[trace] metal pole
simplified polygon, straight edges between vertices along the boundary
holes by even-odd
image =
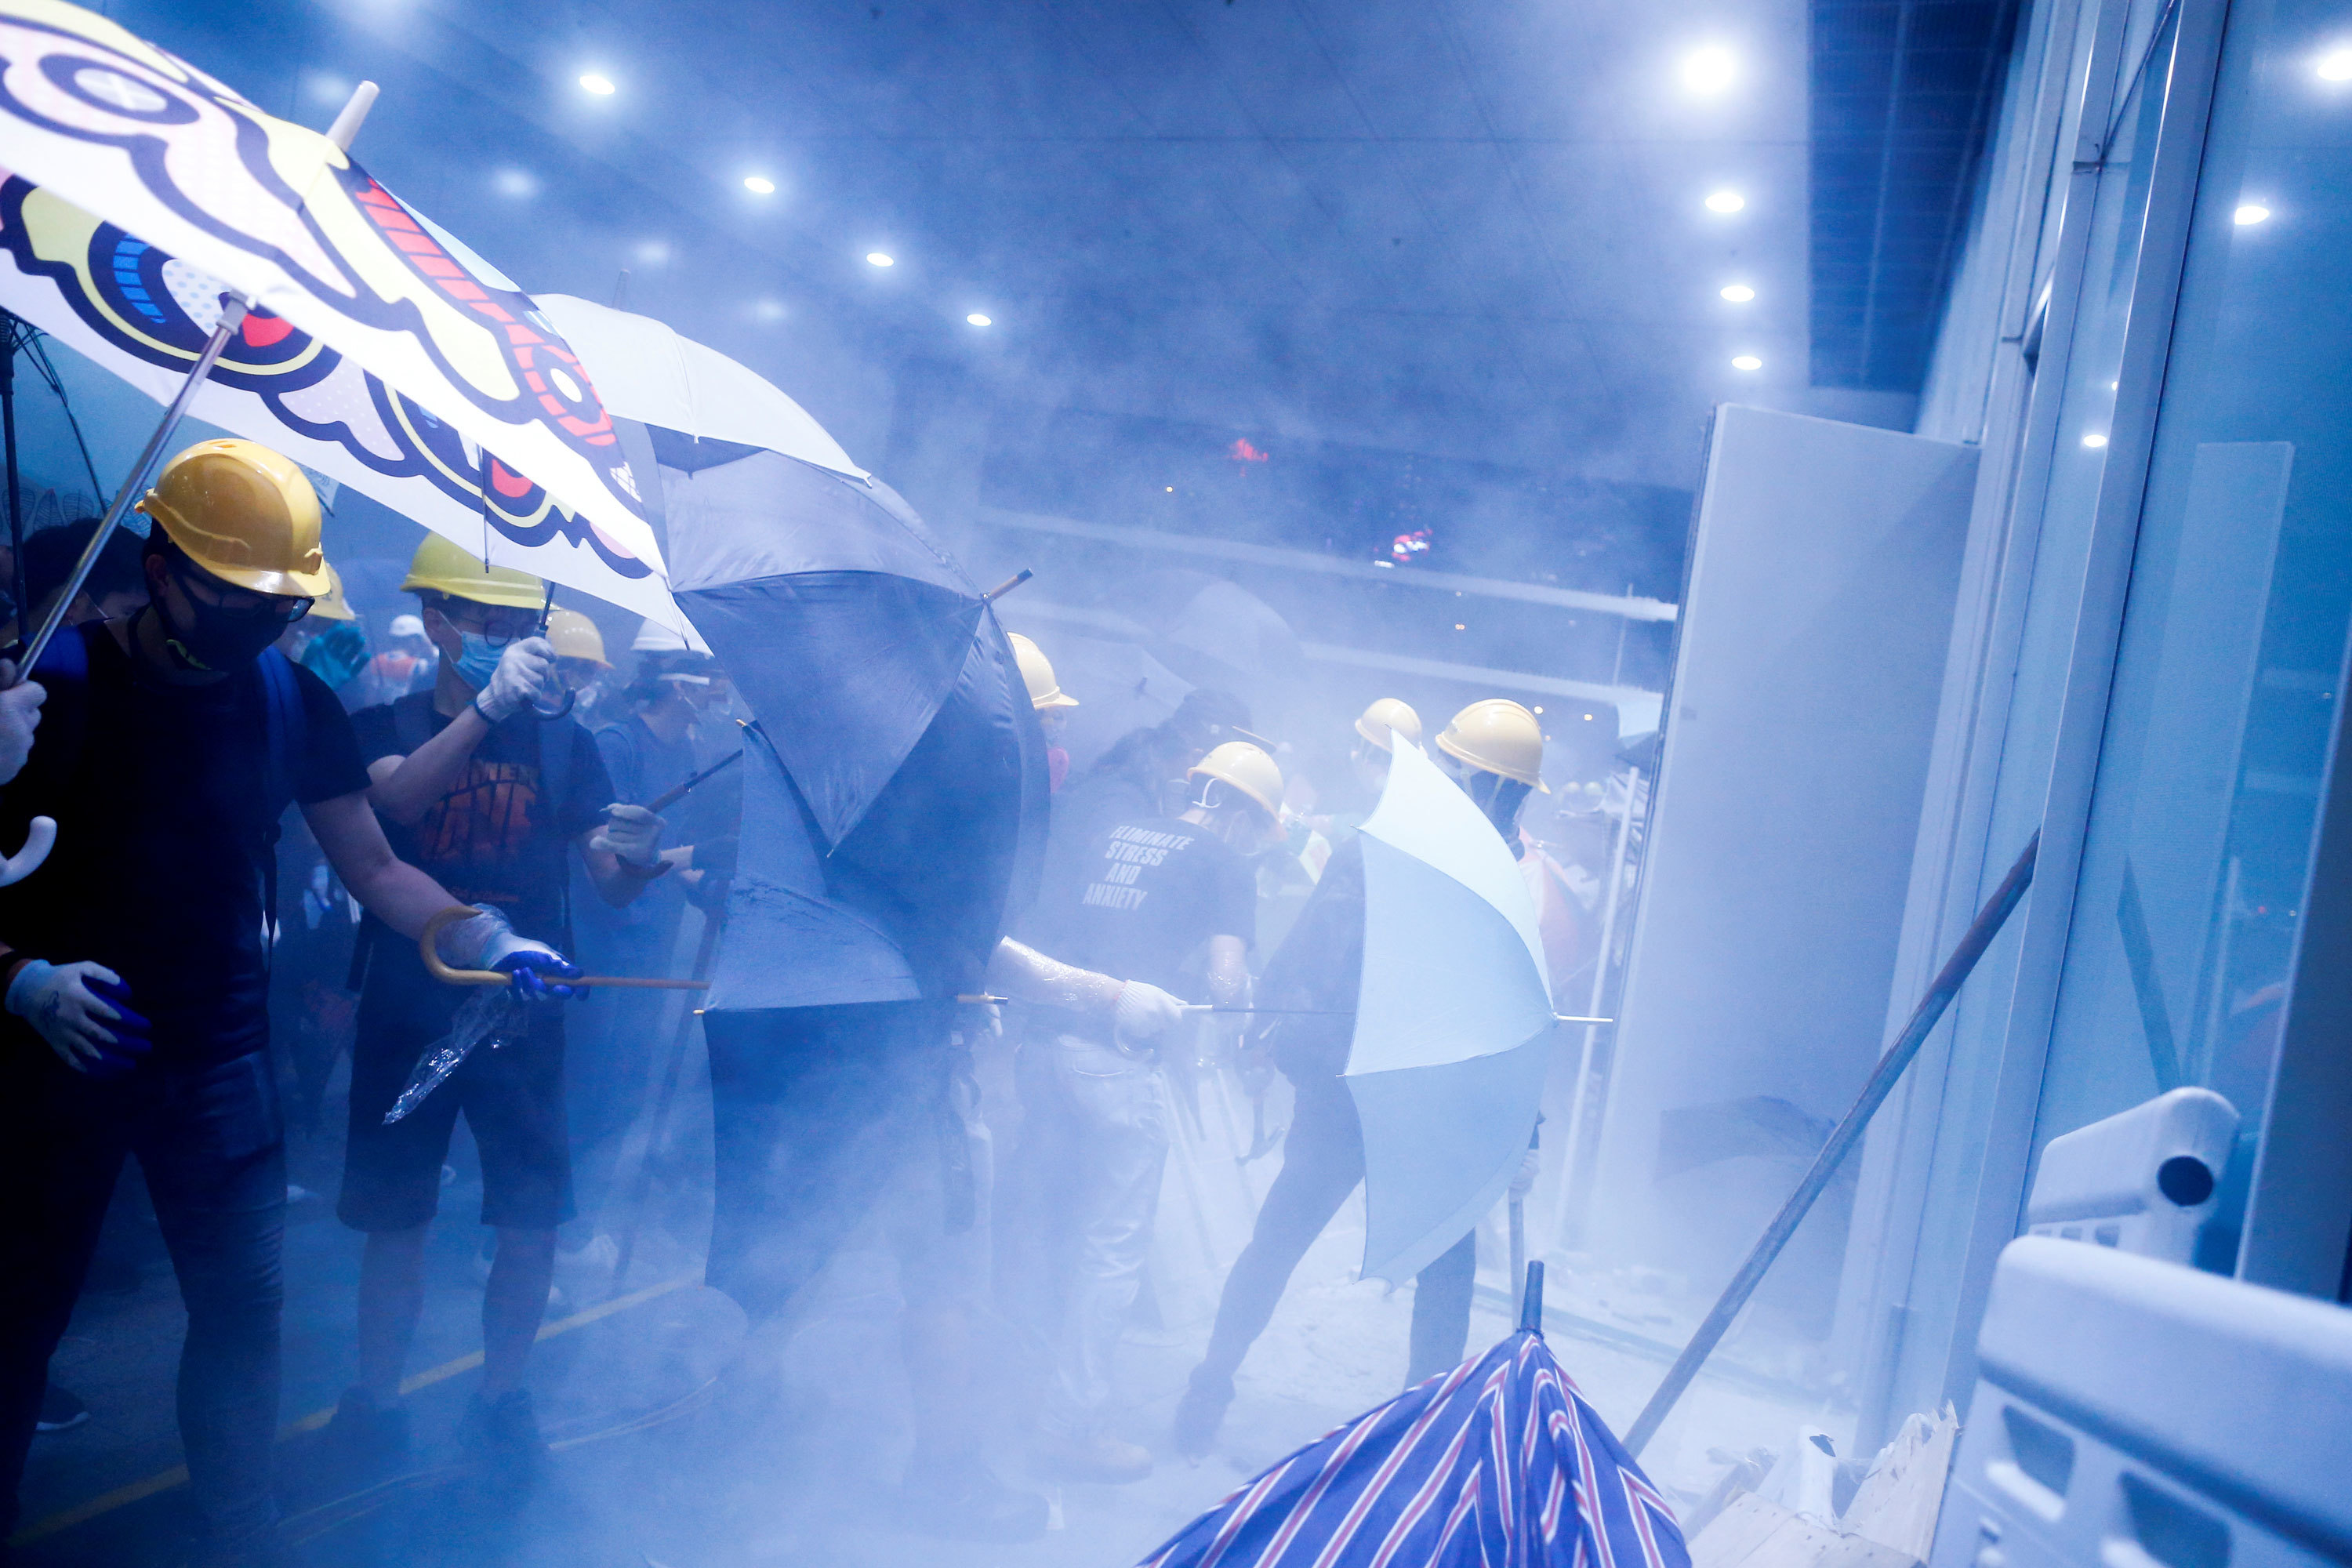
[[[138,495],[149,472],[177,429],[194,398],[246,317],[248,304],[236,295],[224,295],[222,319],[132,467],[66,583],[63,593],[26,649],[20,661],[16,679],[26,679],[61,625],[107,542]]]
[[[1600,1017],[1608,980],[1630,840],[1630,819],[1641,779],[1641,770],[1629,764],[1625,798],[1616,828],[1610,863],[1609,880],[1588,1014]],[[1566,1184],[1573,1184],[1582,1128],[1587,1118],[1591,1067],[1596,1048],[1598,1025],[1587,1025],[1581,1044],[1571,1099],[1570,1123],[1561,1156],[1563,1179],[1562,1202],[1555,1235],[1576,1211],[1576,1200]]]
[[[1624,1440],[1629,1452],[1638,1457],[1722,1338],[1847,1155],[2032,884],[2039,845],[2038,828],[1990,900],[1983,906],[1892,1047],[1879,1059],[1857,1100],[1830,1136],[1810,1170],[1760,1238],[1639,1416]]]
[[[9,591],[16,608],[16,629],[20,639],[32,609],[26,602],[27,591],[26,571],[15,393],[19,318],[0,310],[0,334],[5,334],[5,359],[0,359],[0,441],[4,441],[9,531],[14,574]]]
[[[627,1216],[619,1242],[610,1289],[614,1297],[620,1294],[633,1260],[635,1244],[650,1198],[653,1159],[667,1127],[700,1009],[689,1006],[680,1020],[663,1072],[644,1141],[626,1184],[625,1202]],[[707,983],[725,920],[724,910],[707,911],[693,966],[694,980]]]

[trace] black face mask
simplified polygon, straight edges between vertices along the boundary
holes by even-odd
[[[235,613],[192,602],[194,623],[183,626],[166,606],[165,599],[159,595],[152,603],[165,635],[165,647],[178,667],[193,671],[223,672],[236,669],[253,661],[293,624],[270,611]]]

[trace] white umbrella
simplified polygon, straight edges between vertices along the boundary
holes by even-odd
[[[699,437],[762,447],[862,481],[868,477],[829,434],[790,396],[749,368],[655,320],[566,295],[540,293],[533,296],[541,310],[583,360],[612,415]]]
[[[1366,1163],[1367,1223],[1364,1275],[1402,1283],[1454,1246],[1503,1194],[1524,1155],[1536,1121],[1554,1015],[1533,898],[1507,845],[1482,811],[1413,744],[1399,742],[1381,803],[1361,828],[1366,883],[1363,963],[1355,1031],[1345,1077],[1361,1119]]]
[[[0,0],[0,163],[6,166],[6,261],[0,264],[0,301],[160,398],[174,398],[212,370],[193,411],[373,494],[499,563],[518,566],[664,620],[675,619],[657,549],[617,433],[581,362],[529,297],[414,214],[348,156],[340,139],[269,116],[221,83],[94,13],[52,0]],[[216,370],[202,356],[210,343],[224,355]]]

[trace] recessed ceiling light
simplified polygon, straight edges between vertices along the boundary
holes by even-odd
[[[974,327],[987,327],[992,324],[992,318],[983,313],[974,312],[967,315],[965,319],[969,324]]]
[[[1695,52],[1684,59],[1681,69],[1682,79],[1686,89],[1696,93],[1710,95],[1721,91],[1731,85],[1738,76],[1738,62],[1727,49],[1711,47]]]
[[[491,178],[494,187],[500,195],[521,199],[534,195],[537,189],[537,180],[527,170],[512,167],[506,167],[496,171]]]
[[[2257,225],[2268,219],[2272,216],[2270,208],[2257,204],[2245,204],[2238,206],[2233,215],[2234,223],[2241,226]]]
[[[743,187],[753,194],[764,195],[773,194],[776,189],[774,183],[769,179],[760,175],[755,174],[745,176],[742,181]]]
[[[2081,445],[2086,448],[2093,449],[2103,448],[2108,445],[2109,437],[2105,433],[2094,432],[2084,435],[2081,438]]]
[[[774,321],[782,320],[787,313],[782,302],[772,300],[760,300],[753,304],[751,312],[755,319],[764,321]]]
[[[591,72],[579,77],[579,86],[590,94],[597,96],[610,96],[616,91],[615,83],[601,74]]]
[[[1731,284],[1720,289],[1720,297],[1727,301],[1738,303],[1748,302],[1755,299],[1757,293],[1753,288],[1743,284]]]
[[[1745,372],[1752,372],[1761,368],[1763,362],[1759,357],[1752,354],[1743,354],[1735,357],[1730,363],[1735,369]]]
[[[1709,210],[1721,214],[1736,213],[1742,210],[1746,205],[1744,197],[1737,192],[1728,190],[1719,190],[1709,195],[1705,200],[1705,205]]]
[[[871,265],[877,268],[888,268],[895,265],[895,258],[887,253],[877,251],[867,253],[865,258]]]
[[[1541,715],[1545,709],[1540,705],[1535,705],[1532,709],[1533,712],[1538,715]]]
[[[670,257],[670,247],[667,242],[659,239],[651,239],[640,243],[635,249],[635,258],[640,264],[650,267],[657,267],[667,263]]]
[[[2315,73],[2324,80],[2334,82],[2352,81],[2352,47],[2339,47],[2323,55],[2315,64]]]

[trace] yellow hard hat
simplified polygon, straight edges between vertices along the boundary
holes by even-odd
[[[546,602],[546,587],[540,578],[514,569],[484,566],[482,560],[462,546],[437,534],[428,533],[415,552],[399,591],[436,593],[491,605],[540,610]]]
[[[1220,781],[1244,794],[1265,810],[1268,816],[1278,818],[1284,790],[1284,781],[1275,760],[1259,747],[1245,742],[1227,742],[1209,752],[1188,773],[1187,778],[1203,776]]]
[[[1419,742],[1422,733],[1422,726],[1417,712],[1401,699],[1382,698],[1371,702],[1355,722],[1355,728],[1362,738],[1383,752],[1392,751],[1391,734],[1401,732],[1409,742]]]
[[[352,621],[358,618],[347,604],[342,583],[338,573],[330,563],[326,569],[329,581],[328,592],[315,599],[309,615],[313,618],[341,621]]]
[[[1076,707],[1079,703],[1059,689],[1054,668],[1046,657],[1033,640],[1020,634],[1008,634],[1018,667],[1034,710],[1041,712]]]
[[[138,507],[162,527],[167,538],[207,574],[242,588],[278,596],[320,598],[331,584],[320,542],[320,512],[316,494],[299,465],[256,442],[229,437],[198,443],[172,458]]]
[[[1466,764],[1525,784],[1544,794],[1550,793],[1539,776],[1544,745],[1539,721],[1527,708],[1510,700],[1492,699],[1475,702],[1459,711],[1435,741],[1439,749]]]
[[[560,606],[550,613],[546,635],[557,657],[584,659],[607,669],[612,668],[606,658],[601,633],[593,621],[583,612]]]

